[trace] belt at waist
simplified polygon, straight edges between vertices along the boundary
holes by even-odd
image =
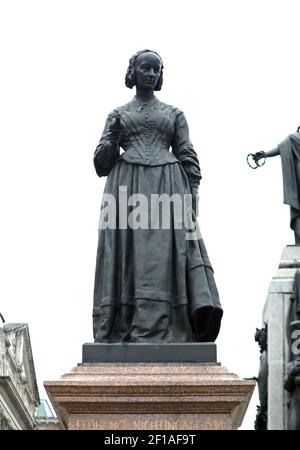
[[[163,149],[156,150],[139,151],[136,149],[127,149],[121,156],[122,159],[130,163],[148,165],[159,165],[171,163],[178,162],[178,160],[175,155],[167,150]]]

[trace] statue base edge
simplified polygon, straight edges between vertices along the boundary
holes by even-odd
[[[82,350],[82,363],[101,363],[105,362],[110,363],[121,363],[164,362],[196,362],[200,363],[211,362],[217,362],[217,346],[213,343],[165,343],[161,344],[141,343],[116,343],[112,344],[100,343],[84,343]]]

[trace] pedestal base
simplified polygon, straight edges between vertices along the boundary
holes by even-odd
[[[57,413],[65,428],[79,430],[94,429],[117,430],[127,429],[136,430],[175,430],[236,429],[241,425],[256,382],[242,380],[236,375],[231,373],[224,367],[217,363],[157,363],[112,363],[80,364],[69,373],[64,375],[57,381],[48,381],[44,383],[47,392]]]
[[[215,343],[166,343],[162,344],[136,343],[117,343],[113,344],[93,343],[87,343],[83,345],[82,358],[83,363],[121,362],[210,362],[217,362],[217,348]]]

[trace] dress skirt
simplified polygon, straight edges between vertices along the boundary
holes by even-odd
[[[177,202],[191,192],[188,179],[182,165],[178,162],[155,166],[148,166],[129,163],[119,158],[110,172],[105,185],[100,218],[94,293],[93,324],[95,342],[111,343],[124,342],[213,342],[217,337],[223,312],[220,303],[212,267],[192,208],[178,208],[179,203],[172,202],[155,202],[162,193],[167,199],[174,194]],[[183,224],[177,211],[182,211],[182,219],[187,225]],[[128,224],[124,220],[124,213],[128,219]],[[153,227],[152,219],[157,224]],[[186,215],[190,215],[189,222]]]

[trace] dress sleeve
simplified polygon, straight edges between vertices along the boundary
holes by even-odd
[[[183,112],[178,110],[175,121],[174,130],[174,136],[172,144],[172,150],[176,157],[181,163],[187,175],[191,189],[197,189],[200,183],[201,177],[201,171],[197,154],[194,149],[189,137],[189,130],[187,122],[185,116]]]
[[[97,175],[100,177],[103,176],[107,176],[118,158],[120,154],[120,147],[118,143],[113,141],[109,127],[113,120],[120,114],[115,110],[108,115],[102,135],[98,145],[97,146],[95,151],[93,160]]]

